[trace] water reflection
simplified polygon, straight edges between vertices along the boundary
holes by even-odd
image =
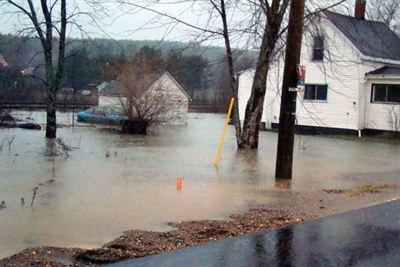
[[[275,188],[280,189],[290,190],[292,186],[292,180],[288,179],[276,179],[275,182]]]
[[[270,178],[266,175],[265,170],[266,165],[262,162],[258,161],[260,156],[258,150],[252,150],[248,151],[244,150],[236,150],[234,156],[231,160],[229,166],[229,171],[233,173],[238,172],[243,172],[241,179],[245,183],[257,185],[264,182]]]
[[[276,257],[278,263],[277,266],[282,267],[288,267],[292,266],[291,262],[292,262],[293,231],[292,227],[288,227],[282,229],[277,232]]]
[[[228,266],[232,267],[247,266],[251,267],[268,266],[364,266],[399,266],[400,258],[400,227],[398,223],[400,208],[400,201],[395,201],[391,203],[336,216],[323,218],[319,220],[256,234],[252,234],[212,243],[197,247],[181,250],[152,257],[147,257],[125,263],[121,266],[162,266],[166,267],[179,266]]]

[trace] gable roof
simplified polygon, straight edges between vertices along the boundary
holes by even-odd
[[[384,66],[384,67],[377,69],[368,73],[365,74],[367,75],[393,75],[400,76],[400,67]]]
[[[107,87],[108,83],[109,82],[103,81],[102,83],[96,86],[96,88],[98,91],[99,92],[100,92],[105,88]]]
[[[141,81],[137,81],[145,88],[149,88],[152,85],[164,75],[167,75],[168,78],[173,81],[173,82],[178,88],[178,89],[182,91],[186,97],[191,100],[191,98],[184,88],[179,84],[169,72],[165,71],[166,72],[155,73],[149,74],[145,76],[143,76]],[[124,89],[122,83],[117,79],[118,80],[113,80],[107,83],[105,87],[99,91],[98,95],[119,97],[124,95]]]
[[[117,80],[113,80],[107,83],[99,93],[99,95],[110,96],[123,96],[124,94],[124,88],[122,82],[121,82],[118,77]],[[148,88],[157,80],[162,76],[162,73],[153,73],[140,77],[137,78],[137,82],[142,86],[147,89]]]
[[[363,55],[376,58],[395,60],[400,61],[400,39],[386,24],[379,22],[359,19],[349,16],[347,16],[329,11],[324,11],[324,13],[331,22],[355,45]]]
[[[188,93],[177,81],[168,71],[165,71],[164,74],[166,74],[177,86],[184,94],[191,102],[192,99],[190,95]]]
[[[102,89],[98,91],[98,95],[111,96],[122,96],[123,92],[122,83],[116,80],[111,80],[110,82],[102,83]]]

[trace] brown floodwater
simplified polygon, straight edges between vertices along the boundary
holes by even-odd
[[[6,201],[6,208],[0,210],[0,258],[10,255],[28,247],[45,245],[60,246],[96,247],[118,236],[122,231],[137,228],[148,230],[168,230],[165,223],[171,221],[214,218],[226,218],[231,214],[255,206],[279,201],[279,199],[259,192],[264,189],[276,190],[311,191],[333,188],[348,188],[377,181],[381,183],[397,183],[400,170],[400,145],[365,141],[355,138],[350,140],[305,136],[296,136],[295,152],[294,177],[290,184],[283,185],[275,183],[274,174],[277,134],[270,132],[261,132],[259,151],[236,151],[233,127],[229,128],[218,171],[213,165],[224,120],[224,116],[207,114],[190,114],[188,124],[184,126],[163,126],[152,130],[148,136],[121,135],[111,130],[105,130],[100,127],[67,127],[58,129],[58,133],[65,143],[73,147],[68,158],[46,156],[46,143],[44,132],[19,129],[0,129],[0,140],[3,144],[0,154],[0,201]],[[45,120],[44,112],[20,113],[21,117],[31,117],[42,124]],[[59,113],[59,121],[67,125],[71,124],[71,114]],[[183,177],[182,189],[177,191],[176,180],[178,176]],[[32,208],[30,204],[36,185],[38,189]],[[9,150],[7,141],[15,137]],[[21,197],[26,201],[21,206]]]

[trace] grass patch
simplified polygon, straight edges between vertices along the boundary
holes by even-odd
[[[395,184],[382,184],[378,185],[367,185],[360,187],[348,190],[338,189],[325,189],[321,191],[331,194],[345,194],[350,197],[354,197],[363,195],[368,194],[379,193],[383,190],[392,189],[396,189],[400,188],[400,186]]]
[[[379,193],[383,190],[390,189],[397,189],[400,187],[399,185],[391,184],[383,184],[381,185],[366,185],[359,188],[353,189],[348,191],[347,194],[348,196],[353,197],[362,195],[367,194]]]

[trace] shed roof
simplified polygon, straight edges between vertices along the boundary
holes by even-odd
[[[106,85],[99,93],[100,95],[109,96],[122,96],[124,93],[124,88],[122,83],[118,78],[117,80],[113,80],[109,82]],[[153,73],[151,74],[147,74],[146,76],[138,77],[137,78],[137,83],[138,83],[145,89],[149,88],[156,80],[160,78],[162,74],[158,73]]]
[[[340,14],[329,11],[324,11],[324,13],[333,24],[357,47],[363,55],[378,58],[394,60],[400,60],[400,38],[385,24],[380,22],[358,19],[353,17]]]
[[[389,75],[400,76],[400,67],[386,66],[383,67],[378,69],[377,69],[368,73],[366,73],[366,76],[371,75]]]
[[[169,72],[165,71],[165,72],[146,74],[148,75],[138,78],[142,80],[136,82],[141,84],[142,87],[147,89],[148,88],[164,75],[167,75],[168,78],[173,81],[174,84],[186,95],[190,101],[191,99],[190,95],[187,92],[176,80]],[[107,83],[107,84],[100,92],[99,90],[99,95],[108,96],[123,96],[124,94],[124,88],[122,82],[117,79],[118,80],[113,80]]]

